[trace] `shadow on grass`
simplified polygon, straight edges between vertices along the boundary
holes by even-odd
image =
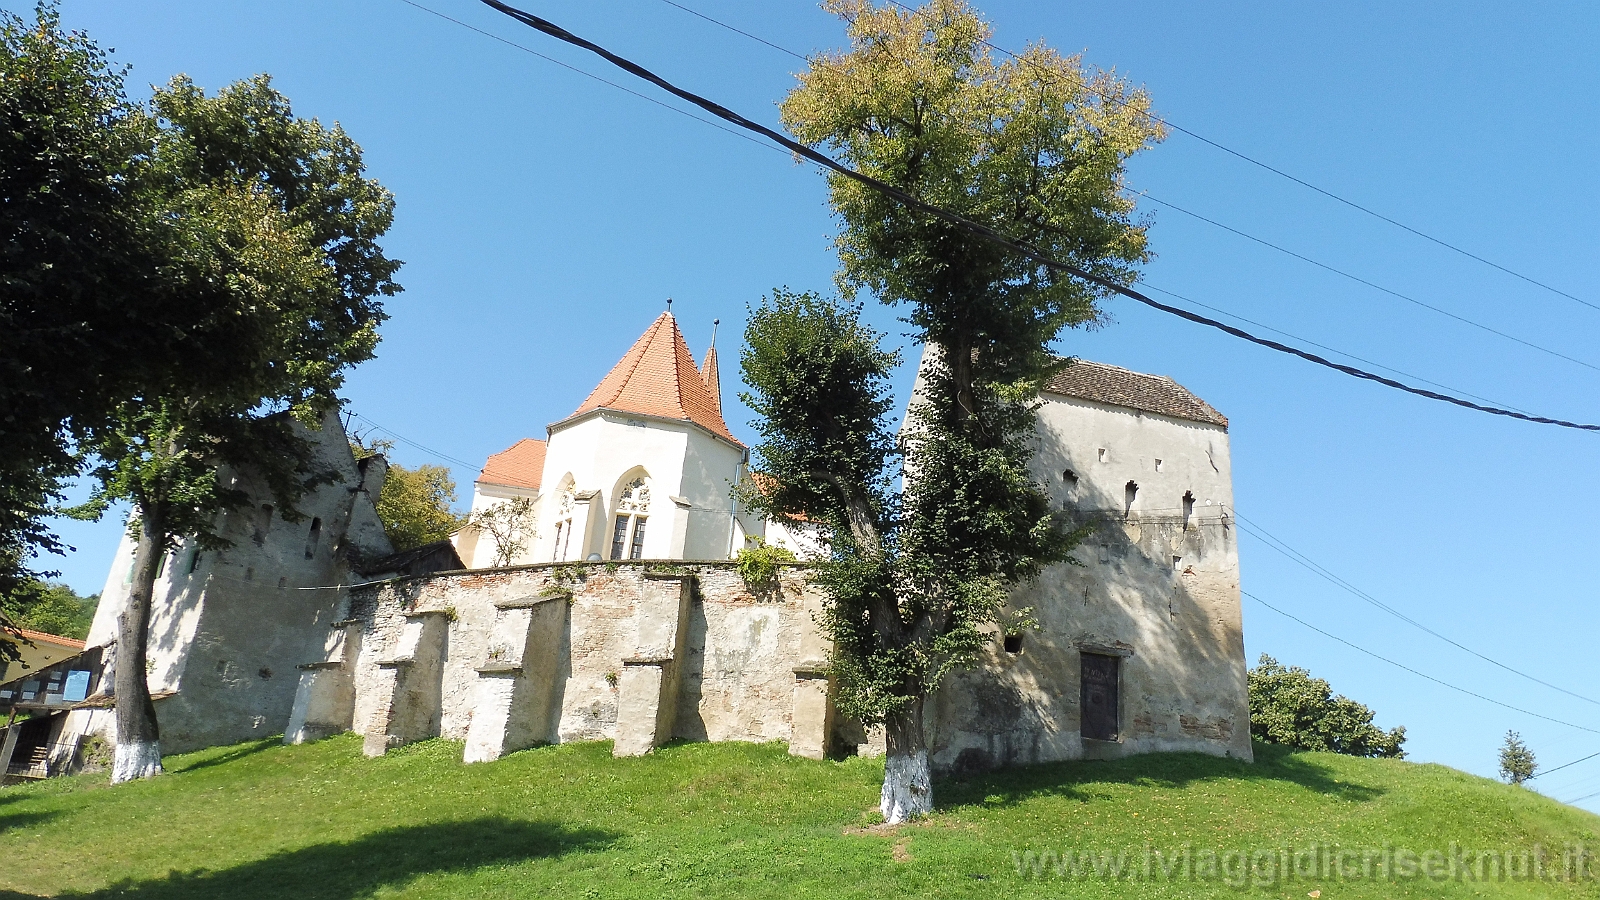
[[[165,770],[171,773],[192,772],[232,762],[277,747],[283,746],[281,735],[235,745],[222,752],[181,764],[164,765]]]
[[[489,818],[394,828],[371,833],[347,842],[322,844],[286,851],[220,871],[202,870],[143,880],[126,880],[92,893],[65,893],[57,897],[85,900],[114,897],[153,900],[276,900],[287,898],[327,900],[353,900],[426,874],[444,874],[601,849],[614,843],[621,835],[595,829],[570,829],[555,823]]]
[[[1255,763],[1194,753],[1149,754],[1108,761],[1071,761],[995,771],[978,775],[954,776],[935,784],[936,805],[943,810],[972,805],[1007,806],[1035,797],[1056,796],[1087,802],[1097,797],[1094,785],[1128,785],[1172,788],[1215,779],[1288,782],[1325,795],[1352,802],[1370,802],[1386,793],[1382,788],[1337,779],[1335,771],[1287,748],[1257,743],[1254,747]]]

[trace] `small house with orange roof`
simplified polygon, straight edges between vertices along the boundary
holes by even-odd
[[[574,561],[727,559],[744,546],[745,534],[760,534],[761,523],[731,499],[731,488],[744,477],[747,448],[733,436],[723,417],[715,344],[697,366],[671,311],[661,313],[572,414],[547,427],[546,440],[527,438],[490,457],[474,486],[473,513],[479,517],[518,498],[526,498],[520,522],[464,529],[457,537],[457,549],[467,567]]]

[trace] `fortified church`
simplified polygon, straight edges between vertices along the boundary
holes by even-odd
[[[182,547],[166,561],[157,588],[149,654],[164,752],[283,734],[290,743],[357,731],[369,756],[433,736],[463,741],[464,760],[476,763],[543,743],[611,739],[617,755],[642,754],[670,739],[780,741],[806,757],[882,752],[882,736],[836,714],[825,639],[815,624],[822,601],[803,561],[818,545],[803,527],[764,521],[729,498],[746,471],[749,453],[724,422],[715,349],[697,365],[670,311],[659,316],[570,416],[490,457],[474,487],[473,511],[499,512],[501,528],[466,528],[449,543],[393,554],[373,507],[386,470],[381,456],[356,462],[335,416],[315,434],[321,463],[340,477],[307,497],[296,523],[274,514],[269,497],[219,523],[234,546],[212,554]],[[1057,565],[1014,592],[1013,607],[1032,607],[1039,627],[1021,634],[996,633],[978,668],[951,677],[929,703],[926,724],[933,766],[948,771],[1173,750],[1251,757],[1227,418],[1171,379],[1080,360],[1051,380],[1040,397],[1035,475],[1062,508],[1097,527],[1073,565]],[[85,654],[56,666],[91,672],[84,694],[50,708],[50,741],[67,743],[94,732],[115,740],[110,696],[117,618],[126,599],[133,544],[125,539],[110,572]],[[802,559],[763,583],[746,583],[731,560],[754,537],[796,549]],[[19,703],[25,684],[0,685],[0,700]]]

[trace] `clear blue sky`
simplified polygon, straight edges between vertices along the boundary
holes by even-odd
[[[398,195],[398,216],[387,247],[406,263],[378,359],[356,371],[347,391],[354,410],[440,453],[474,463],[570,413],[670,297],[697,355],[720,316],[728,373],[746,305],[774,285],[827,289],[834,265],[823,181],[787,158],[393,0],[253,4],[68,0],[64,18],[114,49],[140,86],[183,71],[207,88],[268,71],[302,114],[340,122],[365,149],[370,171]],[[1182,126],[1597,304],[1600,7],[1581,3],[1338,4],[1042,3],[990,0],[982,5],[1006,48],[1040,38],[1149,87],[1159,111]],[[1579,693],[1600,695],[1594,554],[1600,437],[1473,414],[1359,382],[1118,301],[1110,328],[1064,336],[1061,351],[1174,377],[1231,417],[1238,512],[1377,598],[1472,648]],[[1582,421],[1600,421],[1600,372],[1518,345],[1309,266],[1149,202],[1155,223],[1149,283],[1308,339],[1519,408]],[[1180,134],[1132,165],[1135,188],[1563,354],[1600,366],[1600,313],[1514,279],[1358,213]],[[1600,750],[1600,737],[1471,699],[1364,656],[1245,600],[1247,650],[1306,667],[1379,712],[1379,724],[1407,726],[1411,757],[1491,775],[1503,732],[1518,729],[1548,767]],[[769,124],[799,62],[656,0],[529,1],[531,9]],[[1600,730],[1600,706],[1531,684],[1387,616],[1242,535],[1243,587],[1318,626],[1446,681],[1539,713]],[[800,52],[842,45],[842,25],[807,0],[690,0],[685,4]],[[626,77],[468,0],[424,0],[432,8],[617,82]],[[114,521],[64,530],[79,550],[60,566],[77,589],[98,591],[120,527]],[[1600,790],[1600,759],[1554,774],[1541,788],[1563,800]],[[395,454],[406,465],[437,461],[405,444]],[[747,411],[733,404],[729,425],[748,438]],[[465,492],[476,472],[454,468]]]

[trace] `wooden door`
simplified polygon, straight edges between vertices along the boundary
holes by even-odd
[[[1119,730],[1118,670],[1120,657],[1083,652],[1081,656],[1081,733],[1084,738],[1108,741],[1117,741]]]

